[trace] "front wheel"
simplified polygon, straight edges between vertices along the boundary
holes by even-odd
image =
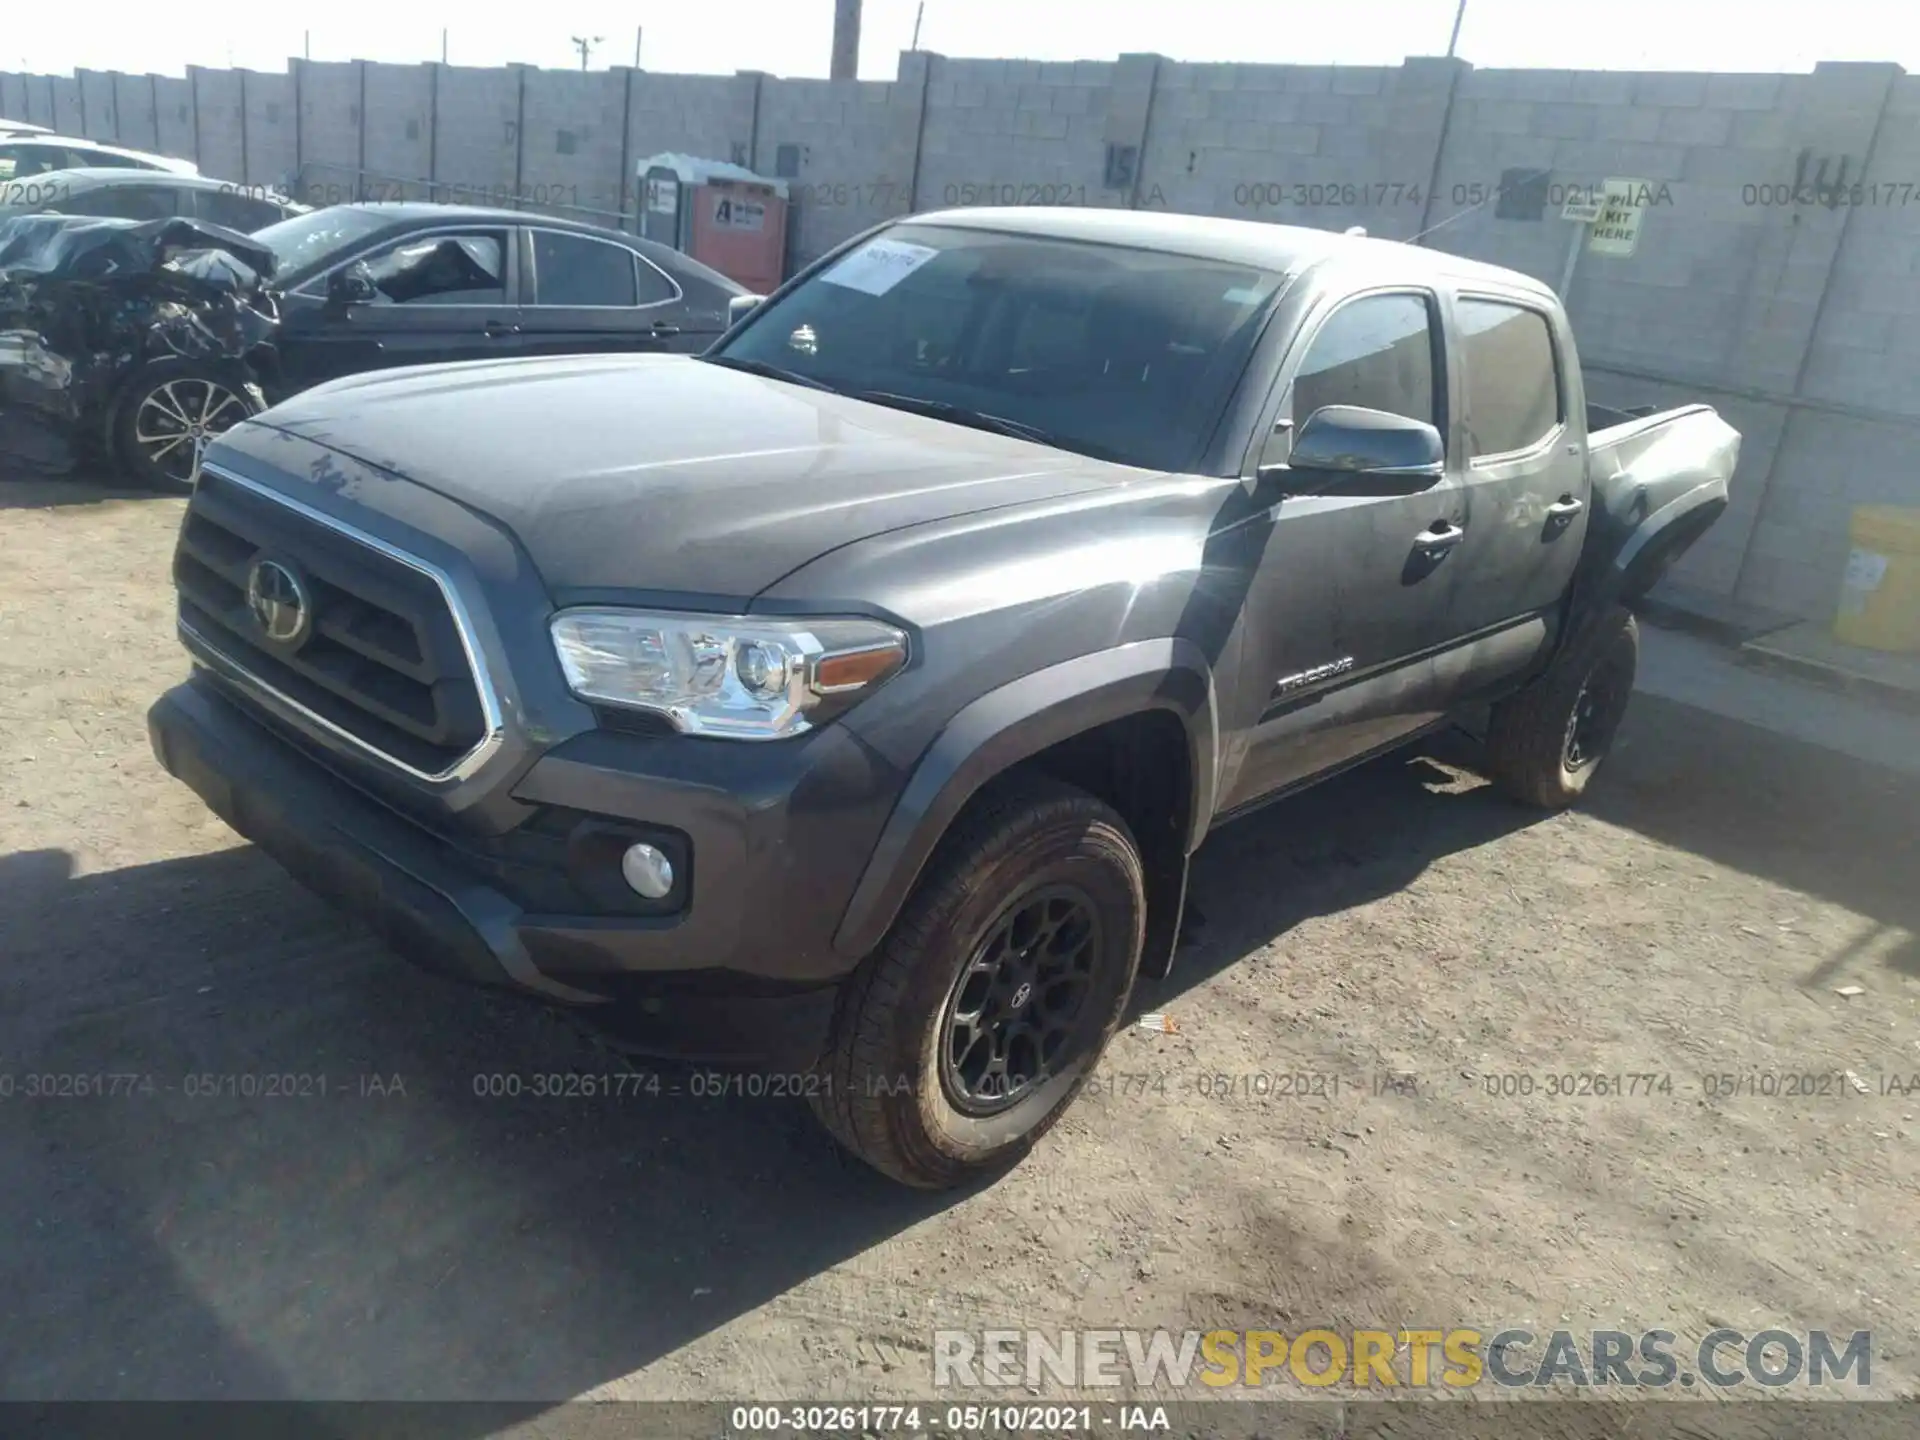
[[[167,360],[148,366],[133,380],[121,402],[114,426],[114,450],[122,468],[136,481],[156,490],[179,493],[193,488],[204,449],[217,435],[266,408],[259,387],[219,368],[191,361]]]
[[[1092,795],[1048,778],[997,781],[972,804],[941,846],[882,946],[851,977],[841,1002],[815,1112],[838,1141],[883,1174],[918,1188],[948,1188],[1004,1168],[1021,1158],[1066,1109],[1097,1062],[1128,1002],[1142,949],[1145,912],[1144,871],[1134,840],[1120,816]]]
[[[1538,681],[1494,706],[1486,739],[1487,769],[1495,784],[1512,798],[1547,809],[1562,809],[1578,800],[1608,752],[1630,699],[1637,670],[1638,640],[1636,620],[1621,608],[1608,614],[1584,639],[1564,652]]]

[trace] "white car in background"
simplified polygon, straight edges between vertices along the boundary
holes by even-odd
[[[159,171],[183,175],[198,175],[198,166],[192,162],[87,140],[44,133],[29,135],[0,135],[0,182],[25,179],[55,171],[82,168],[109,168]]]
[[[46,135],[52,133],[49,128],[25,122],[0,118],[0,138],[20,136]]]

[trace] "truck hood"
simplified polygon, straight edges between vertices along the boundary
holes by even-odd
[[[1113,483],[1141,473],[1059,450],[707,364],[688,356],[545,357],[420,367],[334,381],[282,403],[251,422],[343,453],[490,517],[513,531],[557,600],[586,591],[645,590],[747,599],[826,551],[891,530],[1014,503],[1051,499]]]

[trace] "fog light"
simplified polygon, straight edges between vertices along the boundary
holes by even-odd
[[[631,888],[644,898],[655,900],[664,898],[672,889],[674,878],[673,868],[667,856],[655,847],[644,843],[635,843],[626,850],[621,861],[622,875]]]

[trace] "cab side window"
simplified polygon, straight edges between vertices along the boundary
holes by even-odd
[[[1341,305],[1318,329],[1292,382],[1290,412],[1295,433],[1318,409],[1333,405],[1365,407],[1441,426],[1442,405],[1438,389],[1431,301],[1425,295],[1407,293],[1364,296]],[[1267,442],[1260,464],[1284,462],[1291,440],[1290,434],[1275,433]]]
[[[1457,307],[1466,391],[1464,429],[1470,458],[1529,451],[1545,441],[1565,417],[1551,328],[1544,314],[1521,306],[1491,300],[1461,298]]]
[[[1337,309],[1315,335],[1294,381],[1292,414],[1297,426],[1315,411],[1327,405],[1363,406],[1436,425],[1438,416],[1430,307],[1425,297],[1408,294],[1366,296]]]

